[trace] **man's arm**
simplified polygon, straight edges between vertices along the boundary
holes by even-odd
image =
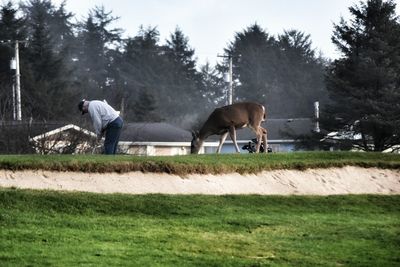
[[[90,112],[89,113],[91,117],[95,131],[96,135],[101,139],[103,133],[102,132],[102,122],[100,114],[99,114],[95,109]]]
[[[101,141],[102,137],[103,138],[105,131],[104,129],[102,130],[101,130],[100,134],[97,135],[97,141]]]

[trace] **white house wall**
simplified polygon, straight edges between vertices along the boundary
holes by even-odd
[[[162,156],[185,155],[190,154],[190,142],[120,142],[119,149],[121,153],[142,156]],[[294,151],[295,146],[295,142],[291,140],[270,140],[268,144],[272,149],[273,152],[289,152]],[[199,153],[202,154],[212,154],[216,152],[218,146],[218,142],[205,142]],[[232,142],[233,141],[226,141],[222,148],[221,153],[236,153],[236,151]],[[247,141],[238,141],[239,148],[241,148],[249,142]],[[241,153],[248,153],[248,151],[241,149]]]

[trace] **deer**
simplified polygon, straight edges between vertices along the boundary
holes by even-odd
[[[204,123],[199,132],[192,132],[191,150],[191,154],[198,154],[203,144],[205,139],[212,135],[220,135],[220,141],[216,153],[219,154],[229,132],[237,153],[241,153],[240,152],[236,139],[236,129],[241,129],[247,127],[253,130],[256,135],[257,139],[256,153],[260,152],[261,141],[265,142],[263,147],[267,148],[267,130],[261,126],[261,123],[266,120],[266,114],[264,106],[260,104],[252,102],[241,102],[217,108],[210,114],[206,122]]]

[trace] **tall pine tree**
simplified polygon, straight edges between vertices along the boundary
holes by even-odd
[[[125,108],[125,119],[132,121],[139,121],[150,118],[138,113],[136,105],[137,101],[140,101],[140,106],[143,107],[141,112],[147,111],[143,103],[147,103],[149,111],[156,117],[162,117],[158,107],[159,100],[163,98],[163,84],[162,73],[163,65],[162,50],[158,44],[159,38],[159,33],[156,27],[151,27],[145,28],[141,25],[138,33],[135,37],[130,38],[126,41],[121,69],[124,86]],[[139,100],[145,98],[145,101]]]
[[[0,14],[0,119],[9,119],[13,118],[12,95],[12,86],[14,73],[10,70],[10,61],[15,55],[14,46],[16,40],[21,41],[25,40],[24,23],[24,19],[17,16],[18,9],[14,7],[11,1],[9,1],[1,7]],[[23,46],[19,54],[23,54]],[[19,67],[23,67],[21,63]]]
[[[28,37],[26,58],[21,59],[29,65],[29,68],[22,77],[22,102],[24,106],[23,116],[36,119],[53,120],[62,120],[71,117],[71,113],[69,111],[72,107],[72,93],[69,84],[68,70],[66,69],[65,59],[57,47],[56,43],[57,37],[53,28],[53,23],[57,9],[53,5],[50,0],[31,0],[23,5],[22,9],[27,22]]]
[[[233,57],[233,73],[234,79],[241,82],[234,88],[234,101],[258,101],[264,104],[268,103],[267,99],[276,86],[276,82],[275,65],[277,53],[276,42],[275,38],[271,36],[257,24],[253,24],[241,32],[236,33],[234,40],[224,52]]]
[[[114,93],[109,92],[110,84],[116,80],[112,75],[116,73],[112,68],[116,66],[113,61],[115,57],[114,51],[121,39],[122,30],[118,28],[113,28],[111,24],[119,18],[112,16],[112,12],[107,12],[103,6],[93,8],[90,12],[88,17],[80,26],[78,37],[80,44],[77,55],[77,75],[82,96],[92,98],[97,98],[102,99]]]
[[[310,36],[296,30],[286,31],[277,38],[270,35],[257,24],[253,24],[243,31],[236,34],[234,40],[225,52],[233,57],[234,95],[234,101],[256,101],[266,105],[270,117],[311,117],[313,113],[313,101],[317,100],[326,93],[323,81],[325,67],[322,59],[317,57],[311,46]]]
[[[296,30],[289,30],[278,36],[279,60],[276,64],[276,74],[278,78],[279,93],[276,101],[284,104],[285,108],[291,116],[302,117],[314,117],[313,103],[318,100],[323,107],[327,102],[327,93],[324,81],[325,69],[326,63],[322,57],[317,57],[315,51],[312,47],[311,37],[303,32]]]
[[[367,151],[381,151],[400,144],[400,25],[399,20],[395,13],[396,4],[392,1],[374,0],[369,0],[349,8],[352,18],[349,23],[343,20],[334,27],[334,33],[332,39],[334,43],[342,53],[342,57],[334,61],[327,75],[327,85],[333,103],[327,111],[331,117],[330,124],[325,124],[326,129],[349,129],[355,136],[359,135],[362,139],[352,140],[354,145]]]
[[[167,58],[167,65],[164,71],[166,74],[167,94],[174,108],[172,111],[168,106],[164,106],[164,110],[170,110],[169,114],[177,119],[177,121],[181,120],[189,110],[198,110],[205,105],[205,99],[201,94],[201,77],[196,68],[196,60],[194,56],[195,51],[189,45],[189,40],[179,28],[176,28],[173,34],[171,34],[165,49]]]

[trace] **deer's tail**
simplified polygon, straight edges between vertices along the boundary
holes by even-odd
[[[262,104],[263,112],[263,120],[261,121],[265,121],[266,119],[266,113],[265,108]]]

